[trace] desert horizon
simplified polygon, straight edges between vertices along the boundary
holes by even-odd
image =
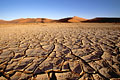
[[[114,17],[98,17],[91,19],[87,19],[76,16],[72,17],[70,17],[58,19],[54,19],[42,18],[21,18],[7,21],[5,20],[0,20],[0,23],[79,23],[81,22],[86,23],[84,22],[93,23],[120,23],[120,18],[116,17],[118,18]]]

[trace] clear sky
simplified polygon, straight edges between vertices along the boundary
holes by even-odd
[[[9,20],[20,18],[46,18],[57,19],[66,17],[77,16],[84,18],[91,19],[89,18],[102,17],[120,17],[120,0],[0,0],[0,19]]]

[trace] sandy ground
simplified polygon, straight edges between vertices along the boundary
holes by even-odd
[[[39,24],[1,24],[0,27],[0,80],[120,80],[120,24],[116,24],[112,23],[111,24],[105,23],[100,23],[102,24],[96,23],[41,23]]]

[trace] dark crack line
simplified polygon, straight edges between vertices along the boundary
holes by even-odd
[[[35,69],[33,70],[33,74],[34,73],[38,66],[46,60],[53,51],[55,48],[55,44],[54,47],[45,58],[46,59],[43,59],[40,63],[36,65]]]
[[[87,65],[95,71],[87,62],[78,56],[74,55],[71,49],[67,47],[71,52],[71,56],[72,55],[76,57],[81,60],[81,61]],[[96,73],[87,73],[90,74],[96,74],[97,73],[104,78],[106,79],[104,80],[109,80],[109,78],[107,78],[103,75],[99,73],[99,71],[94,72]],[[83,71],[86,73],[88,72]],[[82,69],[84,70],[83,67]]]

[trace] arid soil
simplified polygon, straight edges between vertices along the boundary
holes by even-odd
[[[120,80],[120,24],[110,23],[100,23],[47,23],[40,23],[38,24],[6,24],[0,25],[0,80]]]

